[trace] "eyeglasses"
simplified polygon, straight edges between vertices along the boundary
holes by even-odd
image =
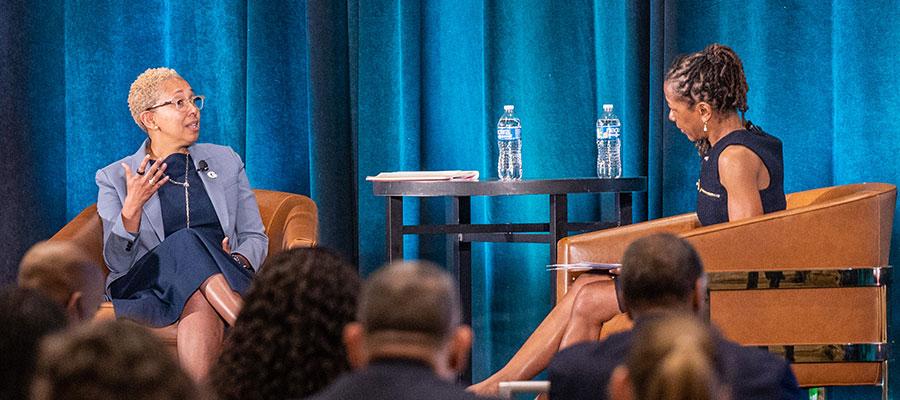
[[[149,111],[157,108],[169,105],[174,105],[177,111],[183,111],[187,108],[188,104],[192,104],[198,111],[203,109],[205,100],[205,96],[201,95],[197,95],[189,98],[177,97],[163,103],[155,105],[144,110]]]

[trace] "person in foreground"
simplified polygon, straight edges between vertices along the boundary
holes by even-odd
[[[163,346],[162,342],[146,329],[130,321],[108,320],[92,324],[84,324],[70,331],[50,336],[42,344],[31,392],[33,400],[69,399],[152,400],[182,399],[191,400],[199,398],[196,387],[169,352],[161,350]]]
[[[70,243],[63,241],[42,241],[32,246],[23,257],[19,265],[18,286],[34,289],[46,295],[64,308],[71,324],[92,320],[103,298],[103,277],[99,267],[89,260],[81,249]]]
[[[225,343],[221,358],[210,374],[211,388],[220,400],[287,399],[303,398],[313,394],[325,387],[350,368],[342,340],[343,327],[355,319],[360,281],[355,268],[332,251],[321,248],[299,248],[282,252],[268,259],[246,295],[243,308]]]
[[[563,399],[570,400],[606,398],[608,382],[615,369],[626,361],[630,351],[645,351],[636,347],[635,332],[640,332],[648,322],[667,315],[689,313],[697,315],[704,313],[706,289],[706,277],[699,257],[689,243],[671,234],[655,234],[634,241],[625,251],[620,275],[623,305],[635,323],[634,330],[612,335],[602,342],[590,341],[574,345],[559,352],[552,360],[548,369],[550,384],[550,399]],[[713,332],[712,336],[719,359],[717,368],[724,384],[731,388],[731,399],[802,399],[803,395],[789,366],[785,361],[763,350],[742,347]],[[633,380],[635,386],[647,385],[648,382]]]
[[[748,87],[740,58],[727,46],[712,44],[701,51],[684,55],[674,60],[666,75],[663,91],[670,110],[668,117],[697,148],[701,159],[701,170],[697,185],[697,217],[703,226],[739,220],[786,209],[786,201],[783,186],[783,167],[782,142],[745,119]],[[495,374],[469,389],[479,393],[492,394],[497,392],[497,384],[502,381],[531,379],[545,367],[555,352],[578,342],[597,339],[604,324],[620,313],[613,283],[608,276],[582,273],[567,293],[550,312],[509,362]]]
[[[63,309],[52,299],[36,290],[13,286],[0,287],[0,327],[3,327],[3,333],[0,337],[0,389],[0,399],[19,400],[28,399],[30,386],[37,361],[40,343],[43,337],[66,328],[67,319]]]
[[[188,82],[170,68],[154,68],[140,74],[131,86],[127,101],[133,120],[148,135],[135,153],[99,170],[95,176],[99,190],[97,206],[103,227],[103,255],[110,270],[106,284],[107,295],[112,301],[117,317],[131,319],[153,327],[162,327],[177,323],[177,348],[179,358],[192,378],[202,380],[221,349],[225,323],[232,325],[241,307],[241,297],[266,255],[268,244],[254,194],[250,188],[240,157],[228,147],[197,143],[204,97],[195,94]]]
[[[613,400],[731,400],[729,387],[723,383],[720,371],[720,360],[710,328],[694,316],[687,314],[673,314],[649,319],[634,333],[633,343],[624,364],[615,368],[609,381],[609,398]]]
[[[458,373],[465,367],[472,338],[471,328],[460,323],[460,309],[458,293],[450,276],[434,265],[424,262],[394,263],[372,274],[365,284],[361,296],[357,322],[349,324],[344,330],[344,339],[350,362],[355,371],[341,378],[312,399],[318,400],[341,399],[472,399],[478,398],[452,382]]]

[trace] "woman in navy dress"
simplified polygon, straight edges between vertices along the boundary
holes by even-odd
[[[196,379],[203,379],[221,349],[226,324],[233,324],[242,303],[241,297],[266,255],[268,243],[253,193],[249,186],[240,158],[228,147],[197,143],[204,97],[195,95],[190,85],[173,70],[166,67],[146,70],[132,84],[128,99],[132,117],[148,136],[137,152],[98,171],[96,180],[99,187],[98,208],[104,231],[104,257],[110,271],[107,281],[107,294],[113,303],[117,317],[131,319],[153,327],[177,326],[177,345],[179,358],[188,372]]]
[[[786,203],[783,188],[782,142],[744,119],[744,113],[748,110],[747,97],[748,88],[741,61],[735,52],[727,46],[712,44],[701,51],[681,56],[672,63],[664,83],[665,98],[670,110],[668,117],[697,147],[701,157],[701,172],[697,184],[697,214],[702,226],[743,219],[785,209]],[[501,370],[470,389],[480,394],[497,394],[498,382],[530,379],[546,367],[556,351],[578,342],[597,338],[603,324],[620,312],[613,281],[606,276],[582,274],[515,355]]]

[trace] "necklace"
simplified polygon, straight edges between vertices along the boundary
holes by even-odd
[[[184,187],[185,200],[186,220],[186,227],[190,229],[190,214],[189,191],[190,186],[188,178],[188,171],[189,155],[185,154],[186,157],[185,162],[185,169],[184,182],[179,182],[174,180],[170,178],[168,182],[176,185]]]

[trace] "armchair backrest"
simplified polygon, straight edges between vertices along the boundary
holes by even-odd
[[[888,260],[896,191],[895,185],[881,183],[861,183],[816,189],[787,195],[787,209],[739,221],[701,227],[695,213],[684,214],[611,229],[571,236],[558,241],[559,263],[570,263],[582,261],[607,262],[619,262],[627,246],[634,240],[654,233],[667,232],[684,237],[696,247],[708,272],[762,268],[776,270],[829,266],[842,267],[858,265],[886,265]]]
[[[887,265],[890,250],[891,230],[897,189],[892,185],[880,183],[865,183],[830,187],[795,193],[787,196],[788,209],[781,211],[739,221],[708,226],[681,232],[679,234],[693,244],[702,258],[707,272],[738,270],[795,270]]]
[[[299,247],[312,247],[317,245],[317,231],[318,227],[317,206],[309,197],[296,194],[265,190],[254,190],[265,230],[269,238],[269,256],[285,249]],[[95,203],[86,208],[54,235],[50,240],[67,240],[82,248],[98,266],[102,266],[104,275],[108,273],[102,254],[102,227]]]

